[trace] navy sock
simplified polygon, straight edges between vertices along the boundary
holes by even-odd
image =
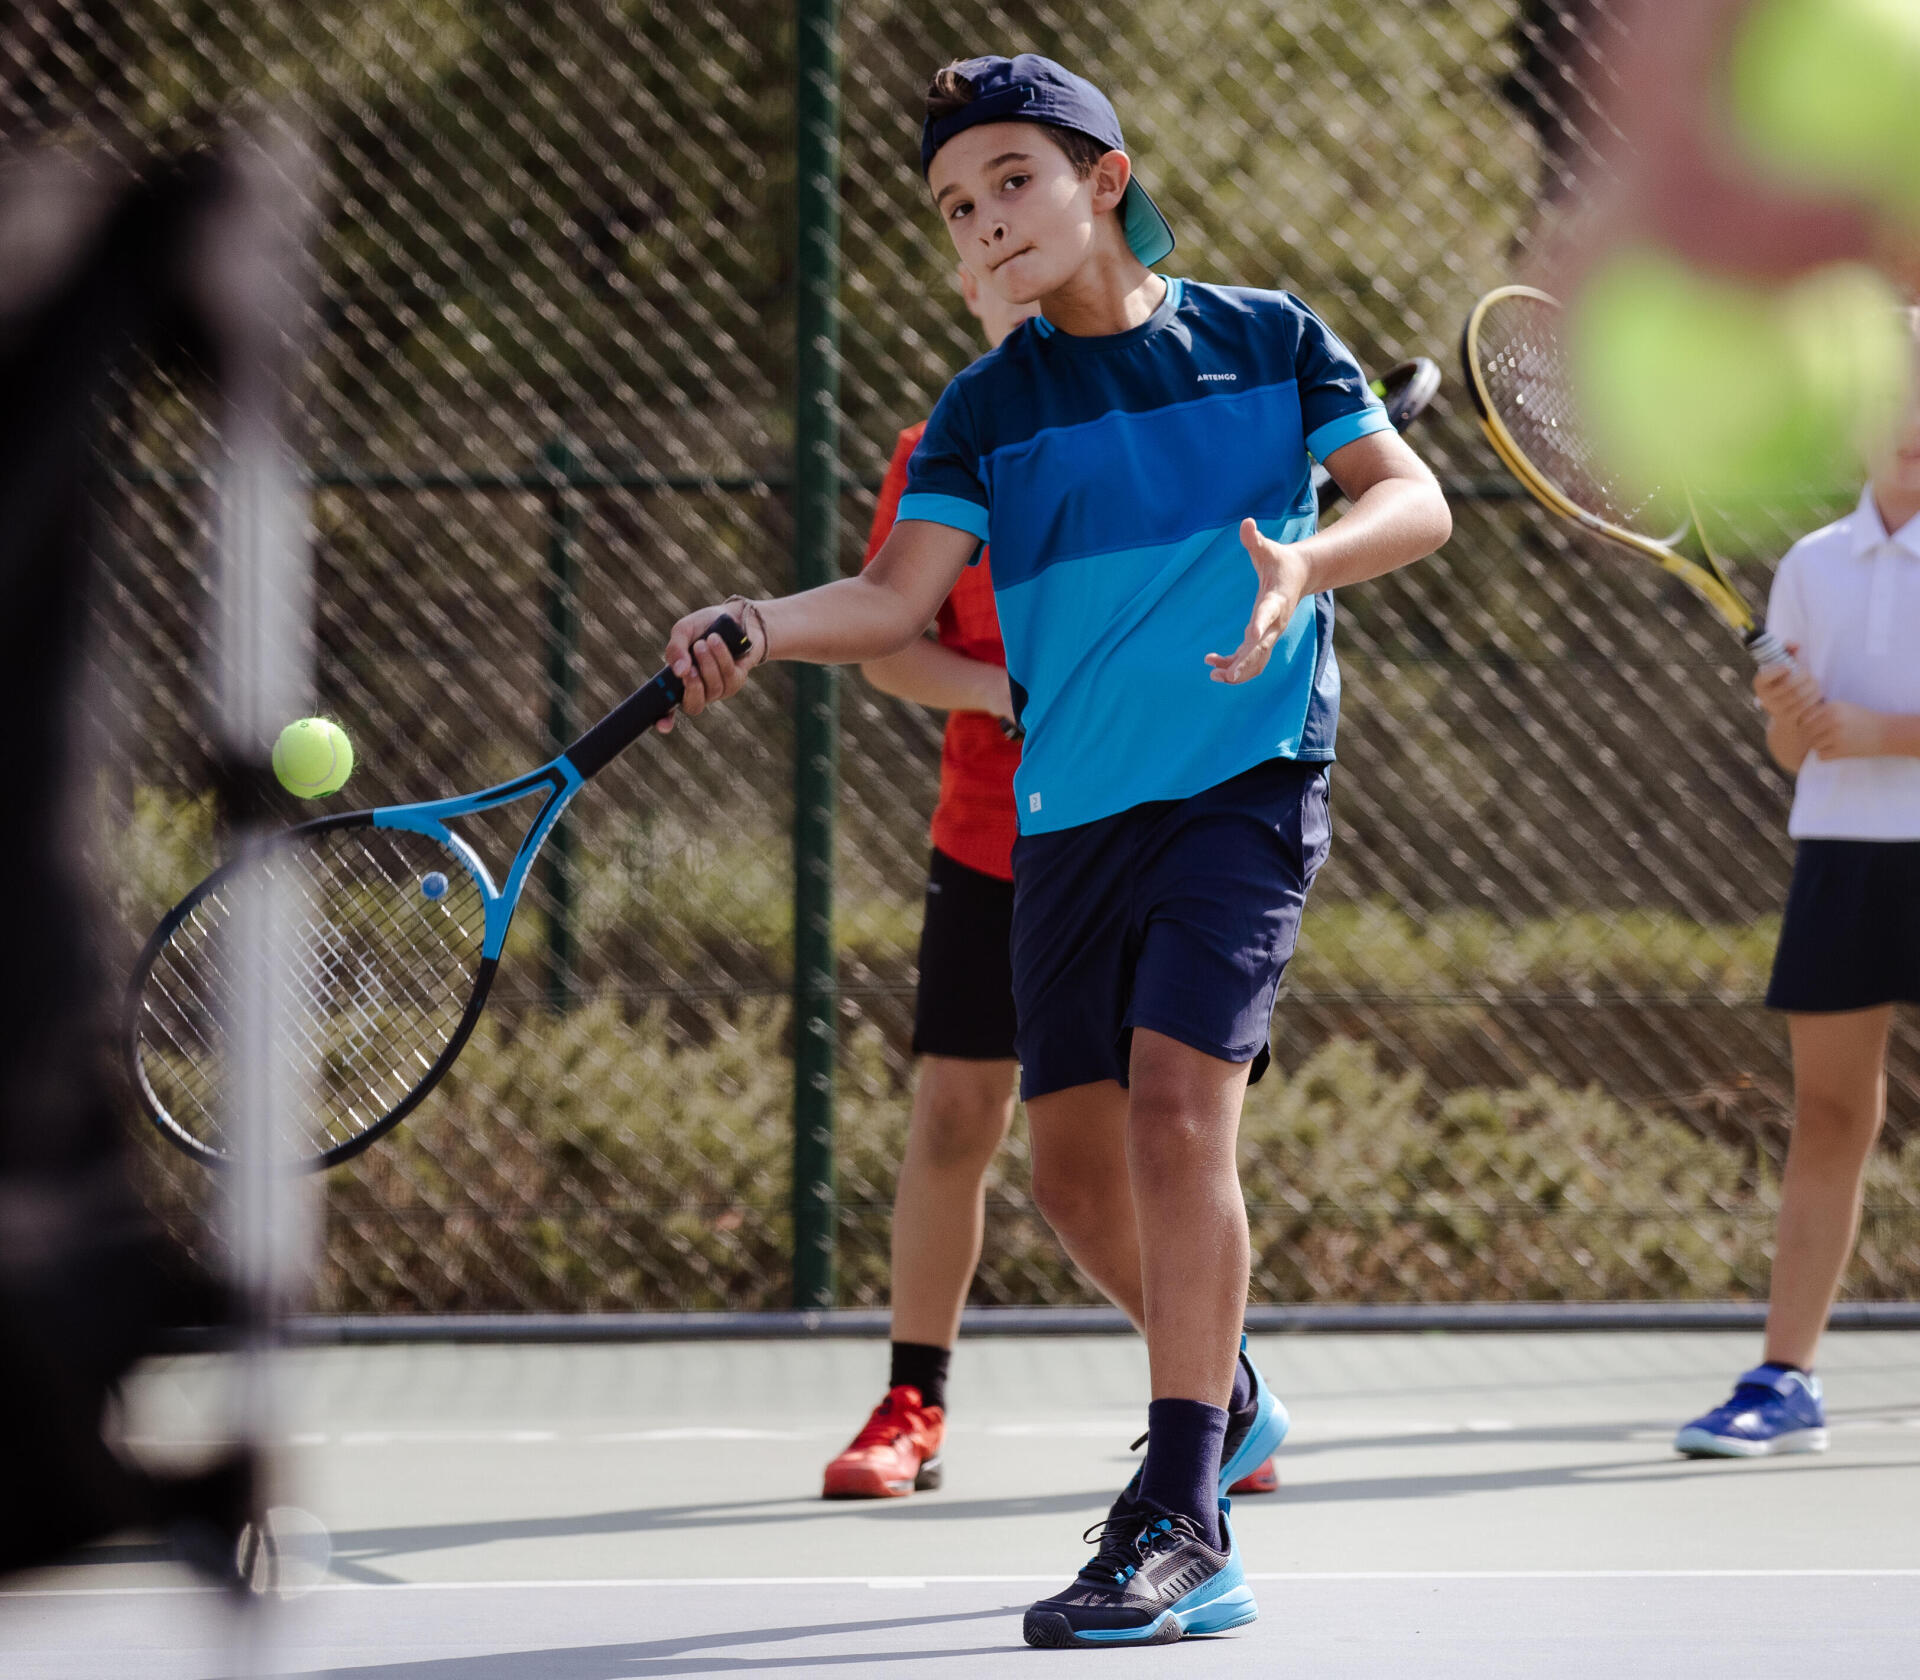
[[[1244,1351],[1236,1359],[1233,1388],[1228,1407],[1229,1414],[1244,1413],[1254,1402],[1254,1388],[1252,1376]]]
[[[945,1385],[951,1354],[949,1349],[933,1345],[894,1341],[891,1345],[889,1388],[905,1385],[917,1388],[924,1405],[945,1408]]]
[[[1203,1537],[1218,1546],[1218,1479],[1228,1414],[1222,1408],[1193,1400],[1170,1398],[1151,1401],[1148,1414],[1149,1438],[1141,1478],[1141,1501],[1173,1514],[1184,1514],[1194,1521]]]

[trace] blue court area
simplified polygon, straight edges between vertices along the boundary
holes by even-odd
[[[1147,1652],[1032,1652],[1020,1643],[1020,1610],[1064,1582],[1087,1550],[1078,1539],[1127,1475],[1145,1404],[1145,1355],[1126,1337],[985,1338],[956,1355],[946,1488],[884,1505],[826,1505],[814,1497],[820,1469],[878,1396],[884,1346],[856,1340],[577,1347],[402,1346],[301,1351],[286,1361],[292,1431],[287,1495],[321,1516],[333,1535],[331,1564],[272,1630],[278,1671],[384,1680],[597,1680],[646,1675],[1002,1675],[1060,1665],[1196,1676],[1430,1677],[1747,1676],[1761,1672],[1911,1676],[1920,1651],[1920,1333],[1835,1332],[1825,1350],[1832,1446],[1828,1454],[1742,1464],[1680,1461],[1668,1449],[1675,1424],[1717,1400],[1754,1352],[1751,1332],[1256,1337],[1255,1354],[1296,1413],[1277,1496],[1237,1502],[1234,1516],[1263,1615],[1243,1632]],[[0,1594],[0,1671],[11,1680],[208,1680],[235,1672],[218,1601],[131,1540]],[[207,1434],[220,1374],[213,1360],[179,1359],[151,1367],[128,1402],[127,1433],[142,1453],[186,1454]]]

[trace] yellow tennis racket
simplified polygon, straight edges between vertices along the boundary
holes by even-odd
[[[1792,663],[1782,642],[1762,627],[1707,542],[1689,492],[1636,495],[1624,488],[1600,461],[1581,424],[1572,396],[1561,336],[1563,309],[1555,297],[1533,288],[1514,285],[1492,290],[1475,305],[1463,331],[1462,362],[1467,383],[1488,440],[1522,486],[1548,511],[1592,535],[1648,559],[1691,587],[1739,636],[1758,664],[1765,667]],[[1688,512],[1677,526],[1667,530],[1660,509],[1678,499]],[[1695,554],[1681,551],[1690,536]]]

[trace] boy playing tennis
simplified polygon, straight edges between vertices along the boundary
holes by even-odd
[[[1920,1004],[1920,585],[1920,403],[1918,399],[1890,456],[1878,465],[1854,512],[1795,544],[1776,572],[1767,627],[1790,647],[1796,664],[1759,673],[1754,688],[1769,717],[1768,749],[1797,780],[1789,827],[1797,853],[1767,1003],[1787,1013],[1795,1081],[1795,1112],[1782,1186],[1763,1363],[1740,1376],[1730,1400],[1680,1429],[1674,1447],[1685,1455],[1741,1457],[1826,1449],[1822,1388],[1813,1370],[1816,1349],[1857,1232],[1865,1162],[1886,1114],[1886,1056],[1894,1004]]]
[[[1019,774],[1012,954],[1019,1058],[1031,1129],[1035,1199],[1080,1267],[1118,1303],[1138,1302],[1153,1381],[1146,1460],[1103,1524],[1098,1552],[1066,1590],[1030,1608],[1023,1632],[1032,1645],[1155,1643],[1243,1624],[1257,1613],[1218,1497],[1229,1418],[1240,1395],[1269,1431],[1278,1409],[1239,1351],[1251,1262],[1234,1146],[1245,1085],[1265,1067],[1271,1007],[1309,885],[1328,848],[1327,782],[1338,705],[1331,590],[1411,563],[1447,539],[1451,518],[1435,479],[1396,435],[1350,354],[1302,303],[1286,294],[1211,287],[1153,274],[1173,237],[1133,174],[1114,110],[1094,87],[1039,56],[968,59],[935,77],[922,130],[922,168],[960,258],[1008,303],[1042,310],[947,386],[915,454],[895,530],[864,574],[773,602],[730,601],[753,643],[738,662],[707,632],[716,607],[680,619],[666,648],[691,714],[732,693],[767,658],[860,662],[909,646],[989,539],[1014,706],[1028,733]],[[1316,535],[1310,457],[1322,457],[1353,506],[1335,526]]]
[[[1012,699],[992,590],[990,558],[983,549],[979,564],[965,571],[936,617],[937,639],[919,638],[898,654],[863,665],[865,677],[883,691],[948,712],[919,956],[912,1048],[919,1059],[909,1132],[897,1182],[891,1230],[891,1336],[888,1390],[850,1444],[826,1466],[822,1493],[829,1498],[893,1498],[941,1485],[949,1360],[983,1241],[985,1174],[1012,1120],[1017,1072],[1010,942],[1013,909],[1012,850],[1017,831],[1013,782],[1022,750],[1001,724],[1012,719]],[[894,528],[912,456],[926,428],[923,422],[901,432],[878,497],[866,557],[870,563]],[[1008,305],[963,266],[956,271],[963,298],[993,348],[1037,306]],[[1274,1491],[1278,1481],[1268,1456],[1229,1486],[1232,1494]],[[1227,1459],[1260,1444],[1250,1415],[1229,1421]],[[1286,1421],[1276,1402],[1262,1440]],[[1126,1309],[1140,1322],[1137,1289]]]

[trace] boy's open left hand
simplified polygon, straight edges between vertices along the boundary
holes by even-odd
[[[1253,612],[1238,650],[1233,655],[1207,654],[1206,663],[1212,667],[1211,680],[1228,683],[1242,683],[1260,674],[1307,590],[1308,566],[1296,547],[1276,542],[1262,535],[1252,517],[1243,520],[1239,534],[1259,580]]]
[[[747,634],[754,644],[748,654],[737,660],[720,637],[706,633],[714,621],[727,609],[723,605],[700,608],[675,622],[665,652],[665,664],[683,681],[684,691],[678,711],[697,717],[706,707],[736,694],[744,687],[748,674],[763,659],[765,650],[750,627]],[[671,732],[676,714],[670,713],[654,726],[662,733]]]

